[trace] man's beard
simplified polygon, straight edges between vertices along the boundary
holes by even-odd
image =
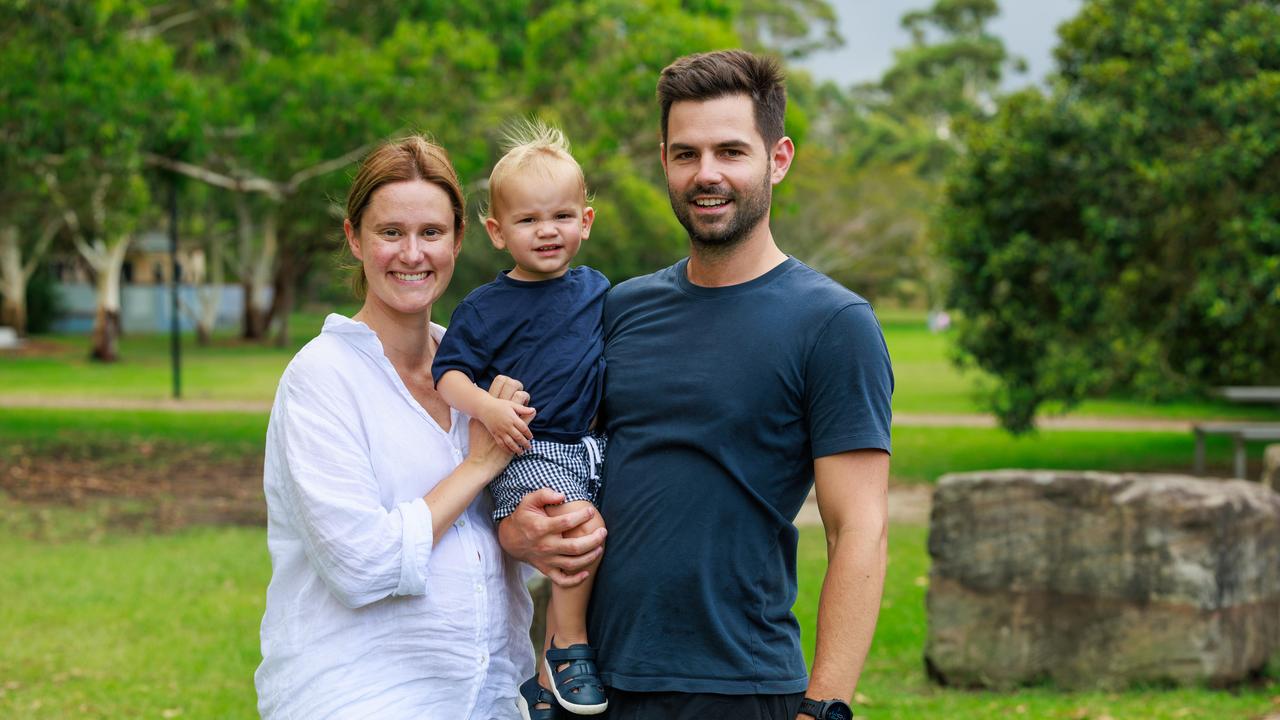
[[[674,212],[678,220],[686,230],[692,243],[705,249],[727,250],[737,245],[762,222],[767,222],[771,201],[772,184],[769,174],[765,172],[762,183],[755,191],[742,194],[731,191],[727,185],[704,186],[698,185],[687,191],[678,199],[668,184],[668,194]],[[690,206],[698,195],[709,195],[729,198],[731,202],[731,214],[721,227],[699,227]]]

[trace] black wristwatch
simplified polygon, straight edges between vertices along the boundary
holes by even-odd
[[[799,708],[799,713],[809,715],[819,720],[852,720],[853,714],[849,705],[839,699],[827,700],[814,700],[806,697],[802,701]]]

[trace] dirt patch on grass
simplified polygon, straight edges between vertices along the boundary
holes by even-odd
[[[133,440],[119,445],[69,445],[39,448],[38,453],[20,444],[0,448],[0,489],[12,499],[25,506],[80,508],[92,513],[109,528],[170,531],[193,525],[265,525],[266,513],[262,487],[262,456],[230,453],[212,446],[168,444]]]

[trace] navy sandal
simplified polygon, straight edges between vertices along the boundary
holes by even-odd
[[[548,674],[552,681],[551,691],[561,707],[574,714],[591,715],[602,713],[608,706],[607,698],[595,664],[595,652],[588,644],[577,644],[564,648],[555,648],[553,640],[545,655],[545,663]],[[566,665],[562,670],[556,670],[560,665]]]
[[[562,720],[563,714],[553,694],[539,685],[536,675],[520,685],[517,700],[517,705],[521,713],[522,720]],[[537,708],[538,704],[546,704],[546,708]]]

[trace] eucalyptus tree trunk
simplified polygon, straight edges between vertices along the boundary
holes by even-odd
[[[14,226],[6,226],[0,229],[0,297],[0,326],[13,327],[20,337],[26,334],[26,298],[27,276],[23,273],[23,269],[18,228]]]
[[[241,283],[244,295],[243,338],[253,340],[262,340],[266,338],[268,322],[270,318],[269,290],[271,286],[278,247],[278,205],[272,204],[263,212],[260,232],[256,226],[247,199],[242,195],[237,195],[236,201]]]
[[[77,239],[76,246],[93,270],[96,295],[95,319],[91,339],[91,358],[104,362],[114,362],[119,359],[118,340],[121,333],[121,278],[124,259],[132,236],[122,235],[107,244],[98,239],[91,245]]]
[[[26,295],[28,283],[36,268],[46,253],[62,223],[56,222],[46,224],[24,263],[20,229],[15,225],[0,226],[0,326],[13,327],[19,336],[25,336],[27,328],[27,316]]]

